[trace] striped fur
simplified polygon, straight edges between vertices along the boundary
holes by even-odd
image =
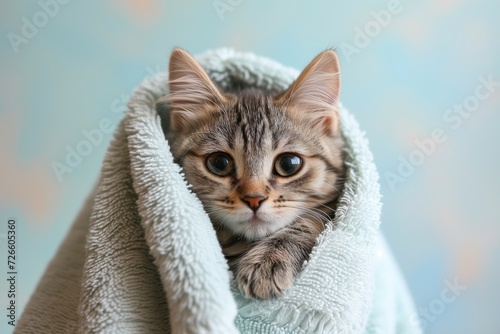
[[[220,92],[192,57],[184,51],[175,49],[170,59],[170,95],[158,103],[169,103],[171,112],[170,119],[171,128],[167,135],[175,159],[183,168],[188,182],[201,200],[215,227],[220,242],[231,269],[235,272],[240,288],[245,295],[256,298],[269,298],[281,295],[293,282],[294,277],[299,273],[326,221],[334,214],[335,202],[342,188],[344,170],[337,104],[340,81],[337,58],[333,51],[326,51],[316,57],[286,92],[276,93],[255,89],[247,89],[237,92]],[[224,152],[234,159],[235,173],[224,177],[214,175],[206,166],[207,155],[215,152]],[[282,153],[294,153],[302,158],[303,165],[297,174],[286,177],[279,176],[274,170],[275,158]],[[247,194],[262,194],[266,198],[255,212],[242,200]]]

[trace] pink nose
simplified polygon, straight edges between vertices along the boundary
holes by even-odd
[[[263,201],[267,199],[264,194],[247,194],[249,195],[245,195],[242,199],[254,212],[257,211]]]

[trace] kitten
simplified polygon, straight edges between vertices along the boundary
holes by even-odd
[[[169,95],[158,101],[160,108],[165,102],[170,108],[169,128],[167,135],[175,161],[182,166],[187,180],[202,202],[217,232],[217,236],[242,293],[248,297],[264,299],[280,296],[290,287],[307,259],[319,235],[334,212],[335,203],[342,186],[344,170],[338,108],[340,81],[339,65],[336,54],[330,50],[321,53],[307,66],[298,78],[286,91],[277,93],[251,88],[235,92],[222,92],[211,80],[194,58],[181,49],[175,49],[171,55],[169,66]]]

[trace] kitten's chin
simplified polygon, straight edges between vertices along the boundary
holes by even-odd
[[[250,214],[224,215],[224,217],[218,217],[218,220],[235,234],[244,236],[248,240],[253,241],[262,239],[291,223],[292,221],[281,216],[277,215],[257,213],[258,214],[248,213]]]

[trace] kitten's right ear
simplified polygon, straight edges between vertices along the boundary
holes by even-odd
[[[340,87],[340,71],[338,58],[335,52],[331,50],[327,50],[315,57],[286,91],[281,95],[277,97],[277,102],[287,108],[299,118],[317,128],[321,133],[330,134],[334,134],[338,132],[339,124],[338,103]]]
[[[220,107],[227,99],[214,84],[203,69],[190,54],[183,50],[177,48],[171,53],[169,64],[169,95],[162,102],[168,102],[171,108],[170,123],[171,129],[175,131],[184,131],[201,122],[206,111],[211,107],[219,105]]]

